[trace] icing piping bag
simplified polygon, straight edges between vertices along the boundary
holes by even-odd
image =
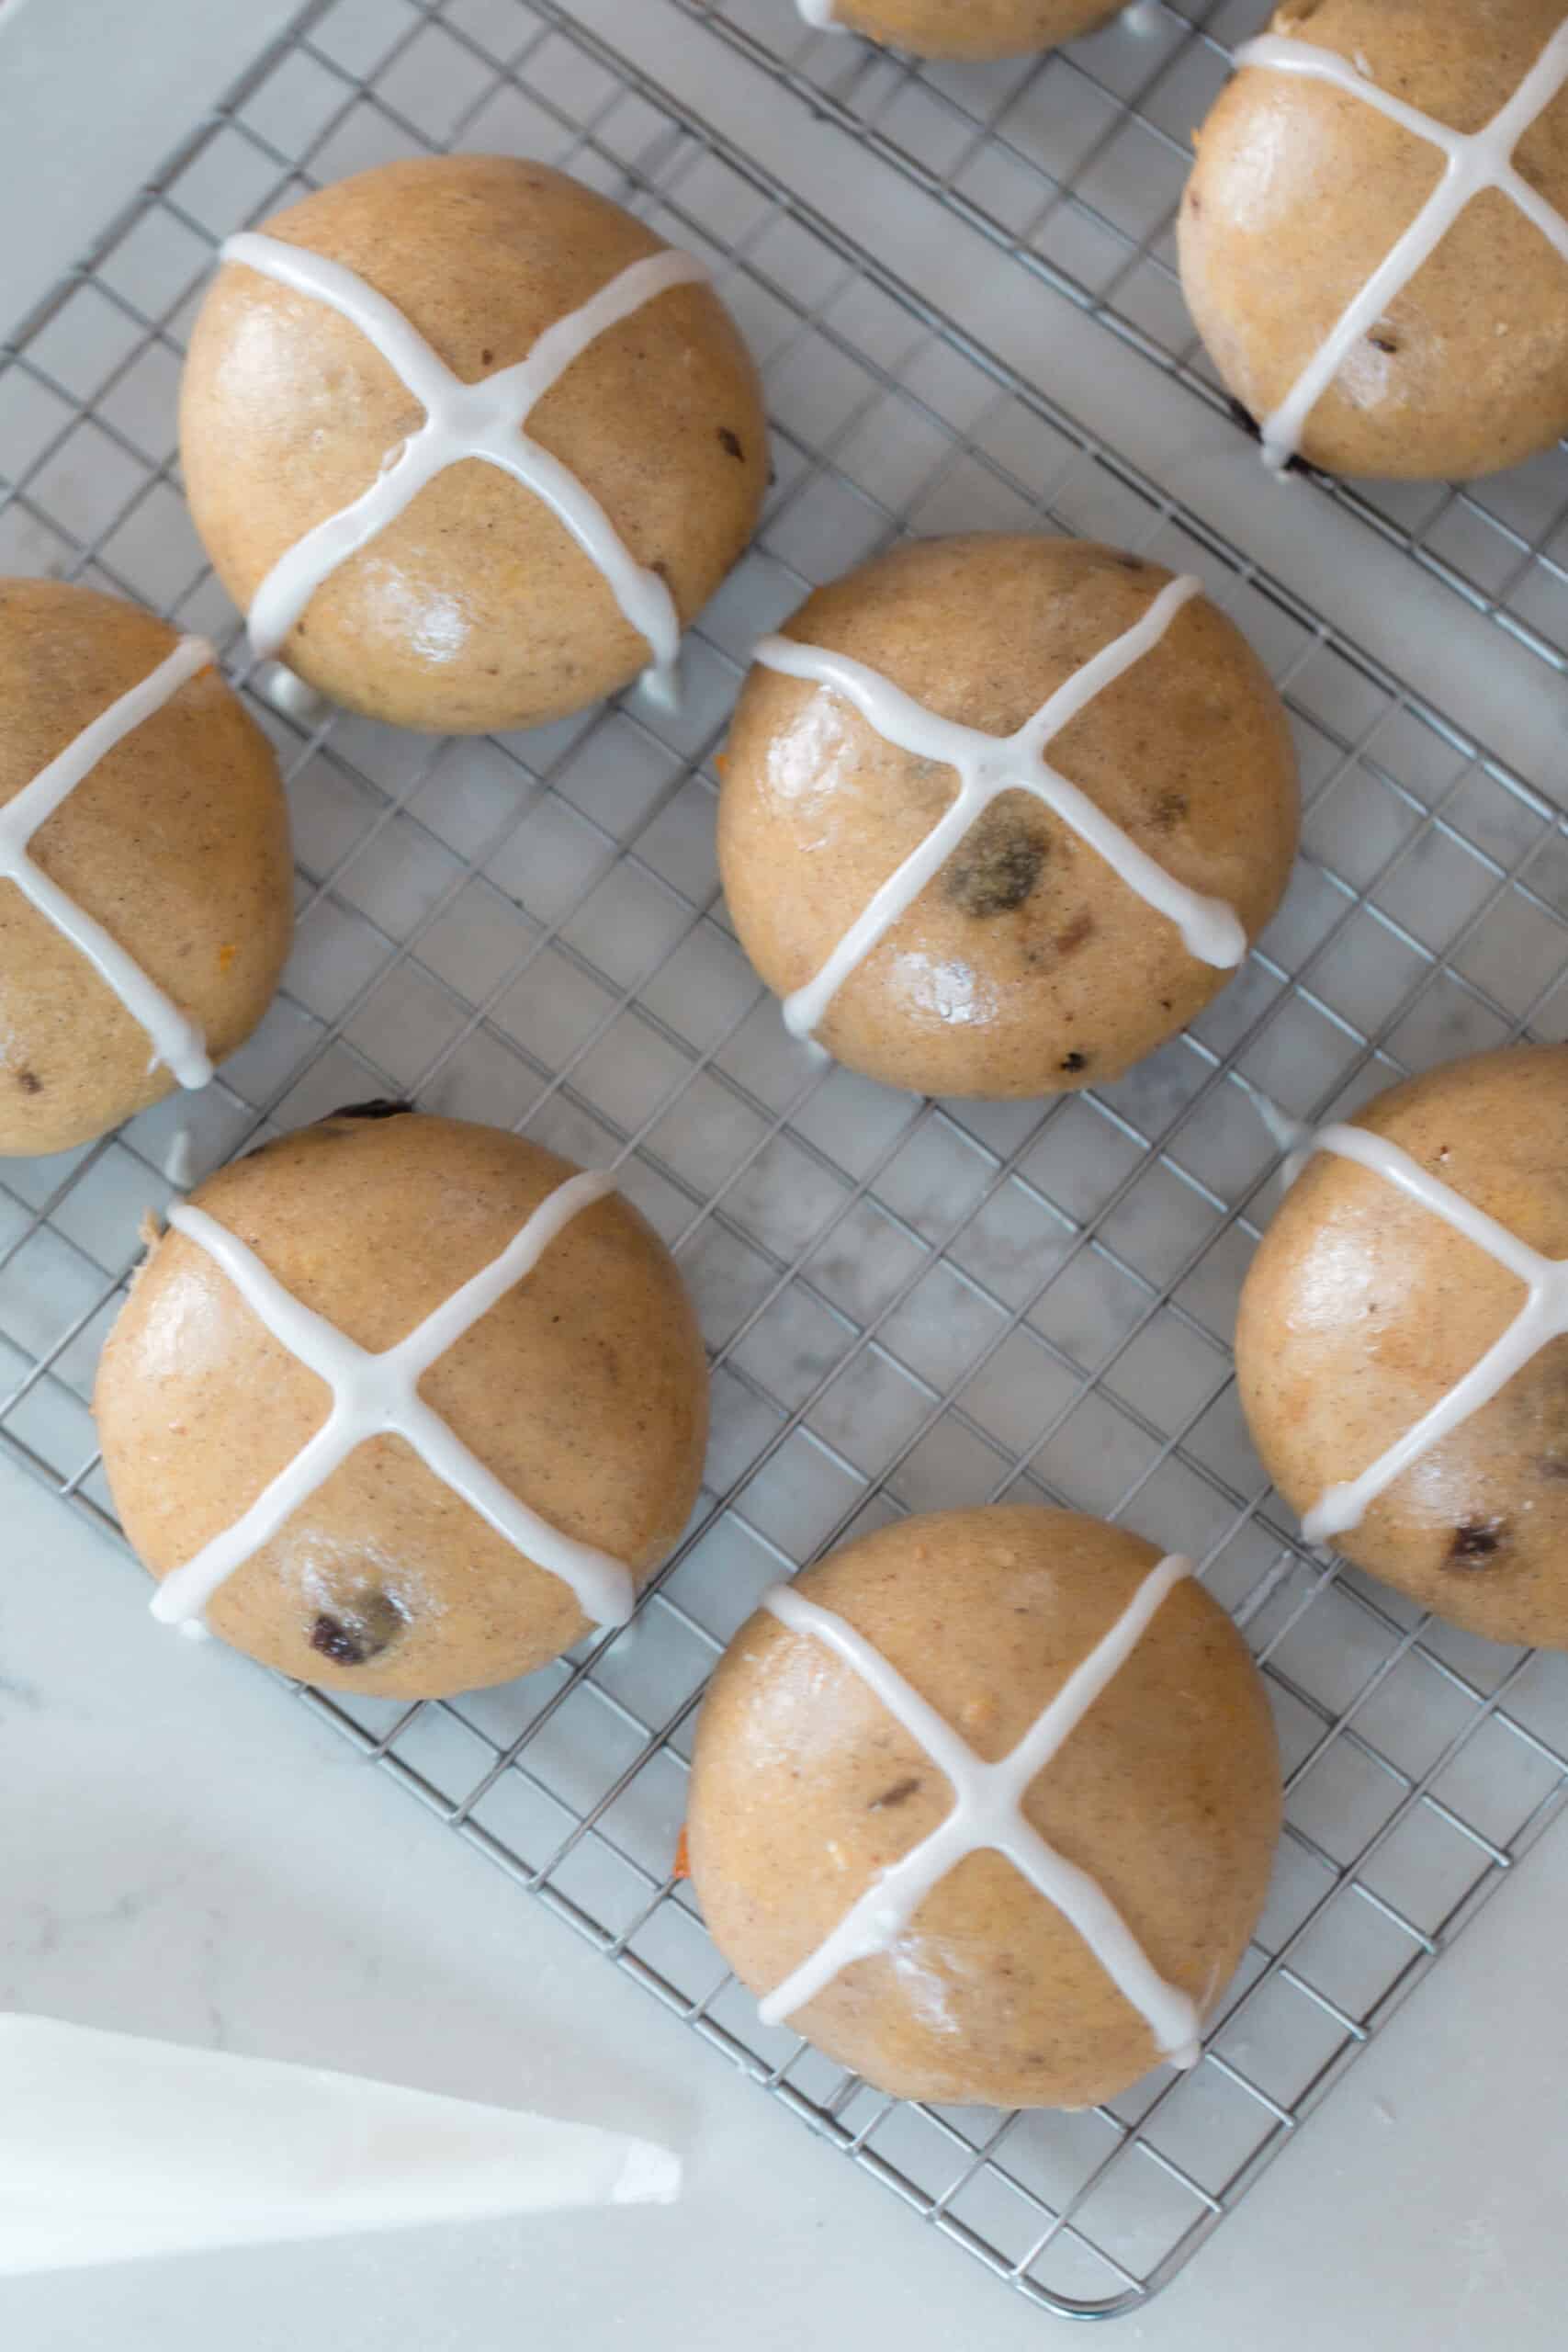
[[[612,2132],[299,2065],[165,2043],[36,2017],[0,2014],[0,2276],[174,2253],[581,2207],[671,2201],[679,2194],[681,2161],[658,2144]]]

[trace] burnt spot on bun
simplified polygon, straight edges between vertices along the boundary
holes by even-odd
[[[1242,402],[1233,397],[1227,397],[1226,406],[1232,419],[1253,441],[1262,443],[1262,430],[1257,420]],[[1332,479],[1296,452],[1287,460],[1284,470],[1326,485]]]
[[[24,1069],[17,1072],[17,1082],[24,1093],[34,1097],[44,1090],[42,1082],[31,1069]]]
[[[1064,1074],[1074,1075],[1082,1073],[1089,1066],[1089,1057],[1085,1052],[1075,1049],[1063,1057],[1059,1065],[1060,1069]]]
[[[1473,1569],[1483,1567],[1492,1561],[1506,1542],[1508,1531],[1505,1520],[1496,1517],[1483,1520],[1478,1518],[1468,1520],[1456,1528],[1448,1555],[1448,1565],[1458,1568]]]
[[[918,1792],[922,1784],[920,1777],[916,1774],[898,1781],[871,1802],[868,1810],[892,1809],[905,1803]]]
[[[717,439],[728,454],[740,463],[746,461],[743,445],[739,435],[729,427],[722,426],[717,429]]]
[[[378,1098],[367,1102],[342,1107],[331,1114],[320,1124],[328,1125],[337,1121],[379,1121],[413,1114],[415,1106],[408,1100],[394,1098]]]
[[[256,1157],[281,1145],[302,1139],[334,1143],[353,1135],[361,1126],[414,1114],[414,1103],[398,1098],[379,1098],[336,1109],[301,1129],[259,1144],[240,1157],[246,1159]]]
[[[1250,411],[1235,396],[1227,396],[1226,406],[1232,421],[1250,437],[1256,441],[1261,441],[1261,428]]]
[[[382,1591],[368,1589],[335,1612],[322,1611],[316,1615],[309,1637],[311,1649],[333,1664],[347,1668],[364,1665],[386,1651],[407,1626],[407,1616],[397,1601]]]
[[[1028,900],[1037,885],[1048,855],[1047,840],[1024,813],[1017,813],[998,802],[985,812],[949,860],[942,881],[944,897],[964,912],[984,921],[1015,910]]]

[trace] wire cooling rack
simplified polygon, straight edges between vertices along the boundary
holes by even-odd
[[[677,0],[770,76],[842,124],[1005,252],[1024,295],[1031,278],[1046,283],[1226,413],[1233,405],[1196,336],[1180,294],[1175,257],[1175,213],[1192,161],[1191,138],[1229,75],[1234,48],[1266,26],[1276,0],[1144,0],[1100,33],[1068,49],[979,71],[911,62],[857,40],[807,30],[789,0]],[[1568,673],[1568,442],[1529,466],[1472,485],[1316,483],[1349,509],[1558,671]]]
[[[525,152],[566,165],[711,259],[766,371],[778,471],[759,542],[692,636],[680,718],[628,701],[531,736],[442,743],[340,716],[310,729],[254,701],[287,770],[299,859],[298,944],[277,1004],[212,1088],[73,1156],[0,1170],[0,1443],[85,1514],[112,1526],[87,1407],[94,1364],[182,1115],[205,1170],[249,1141],[379,1091],[522,1129],[583,1162],[607,1164],[679,1254],[713,1351],[716,1421],[706,1484],[691,1531],[630,1628],[513,1687],[407,1709],[305,1691],[301,1702],[829,2140],[1041,2307],[1080,2317],[1134,2310],[1175,2275],[1559,1809],[1568,1790],[1568,1665],[1473,1642],[1303,1549],[1247,1443],[1228,1355],[1236,1292],[1280,1161],[1263,1110],[1322,1118],[1414,1068],[1512,1038],[1568,1035],[1568,843],[1562,814],[1035,389],[1023,383],[713,127],[703,62],[735,55],[674,0],[646,0],[684,95],[672,96],[591,23],[609,0],[314,0],[17,336],[0,367],[0,568],[95,580],[218,637],[244,684],[235,616],[208,573],[179,495],[173,418],[181,346],[218,239],[310,186],[392,155],[457,144]],[[694,1708],[711,1664],[772,1579],[906,1509],[1046,1498],[1111,1516],[1197,1557],[1263,1663],[1289,1771],[1288,1823],[1266,1917],[1191,2075],[1161,2074],[1099,2110],[1010,2116],[891,2102],[757,2018],[671,1875]],[[1198,574],[1259,646],[1288,700],[1304,773],[1305,848],[1286,903],[1238,979],[1189,1033],[1117,1086],[1045,1104],[934,1103],[874,1089],[792,1045],[727,926],[714,863],[713,764],[749,644],[815,584],[905,532],[1032,526],[1104,537]],[[729,40],[763,15],[739,0]]]

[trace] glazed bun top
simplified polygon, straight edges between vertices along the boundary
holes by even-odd
[[[1299,820],[1293,750],[1280,697],[1252,648],[1191,579],[1106,546],[1050,537],[976,533],[905,544],[820,590],[758,651],[731,729],[720,808],[719,850],[729,909],[750,960],[785,1003],[785,1021],[866,1075],[931,1094],[1034,1095],[1113,1079],[1193,1018],[1222,987],[1277,905],[1290,873]]]
[[[608,1185],[516,1136],[475,1124],[368,1105],[283,1137],[217,1172],[173,1211],[105,1347],[95,1398],[107,1469],[128,1536],[161,1582],[157,1613],[184,1620],[196,1613],[237,1647],[300,1678],[390,1696],[434,1696],[504,1680],[547,1662],[597,1624],[624,1621],[638,1584],[680,1534],[695,1497],[706,1430],[706,1365],[691,1307],[673,1261],[648,1224]]]
[[[135,605],[80,585],[39,579],[0,579],[0,798],[6,871],[0,882],[0,1153],[47,1154],[84,1143],[183,1086],[198,1088],[259,1023],[280,977],[292,930],[292,874],[286,801],[271,743],[217,672],[211,648]]]
[[[840,2062],[898,2096],[1003,2105],[1079,2105],[1117,2093],[1161,2059],[1190,2064],[1199,2024],[1244,1951],[1266,1889],[1280,1813],[1279,1766],[1267,1699],[1244,1642],[1188,1567],[1127,1532],[1069,1511],[1001,1506],[911,1517],[848,1545],[779,1589],[745,1625],[712,1678],[694,1750],[688,1841],[696,1892],[722,1954],[761,1999],[765,2022],[787,2022]]]
[[[1259,424],[1275,463],[1296,454],[1339,474],[1419,478],[1482,476],[1551,447],[1568,427],[1568,24],[1560,0],[1499,0],[1457,7],[1448,0],[1315,0],[1277,10],[1269,35],[1238,52],[1239,71],[1205,123],[1179,222],[1183,286],[1201,333],[1227,385]]]
[[[715,589],[749,538],[768,475],[767,437],[754,365],[701,266],[607,198],[546,166],[502,156],[459,155],[395,162],[322,189],[233,241],[195,325],[182,392],[181,449],[194,518],[225,586],[250,616],[256,641],[334,700],[402,724],[458,732],[527,726],[567,714],[671,661],[677,634]]]
[[[1568,1046],[1523,1046],[1460,1060],[1390,1090],[1325,1134],[1266,1232],[1245,1284],[1235,1337],[1239,1391],[1265,1465],[1308,1532],[1460,1623],[1494,1639],[1568,1645]]]

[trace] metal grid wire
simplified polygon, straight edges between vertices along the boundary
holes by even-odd
[[[1174,244],[1177,206],[1192,161],[1191,140],[1230,74],[1233,50],[1266,26],[1275,0],[1140,0],[1098,34],[1061,51],[985,68],[919,64],[860,41],[805,29],[792,0],[676,0],[676,4],[903,172],[1004,251],[1020,273],[1046,283],[1227,414],[1234,405],[1196,335],[1180,293]],[[1467,485],[1340,482],[1315,476],[1316,489],[1348,508],[1558,671],[1568,672],[1568,441],[1528,466]]]
[[[6,1163],[0,1183],[0,1442],[101,1526],[113,1525],[87,1409],[93,1370],[178,1119],[195,1117],[198,1164],[377,1091],[518,1128],[621,1181],[680,1257],[712,1349],[716,1415],[706,1486],[688,1536],[629,1628],[514,1686],[413,1708],[302,1690],[301,1701],[832,2143],[1042,2307],[1095,2317],[1134,2309],[1174,2275],[1544,1826],[1568,1793],[1568,1665],[1476,1643],[1306,1552],[1268,1491],[1240,1421],[1228,1351],[1236,1293],[1279,1165],[1258,1097],[1316,1119],[1452,1052],[1568,1034],[1565,820],[1032,389],[1016,379],[552,0],[315,0],[4,356],[0,433],[15,478],[0,503],[0,567],[96,581],[220,637],[244,682],[234,616],[208,573],[179,495],[172,422],[181,345],[218,238],[310,186],[391,155],[457,144],[523,151],[568,166],[710,259],[765,368],[779,469],[759,542],[691,639],[686,708],[673,719],[627,701],[531,736],[439,743],[338,715],[309,729],[253,701],[284,759],[299,853],[299,940],[278,1003],[209,1091],[62,1160]],[[671,1875],[694,1708],[710,1665],[772,1579],[906,1509],[1044,1498],[1113,1516],[1197,1559],[1263,1662],[1289,1770],[1288,1824],[1267,1914],[1192,2075],[1158,2075],[1103,2109],[1011,2116],[894,2103],[757,2018]],[[903,534],[979,525],[1092,532],[1200,575],[1262,650],[1289,701],[1306,786],[1305,848],[1286,904],[1240,977],[1189,1033],[1117,1086],[1043,1104],[934,1103],[875,1089],[794,1046],[738,950],[720,903],[713,844],[713,763],[750,642],[818,582]]]

